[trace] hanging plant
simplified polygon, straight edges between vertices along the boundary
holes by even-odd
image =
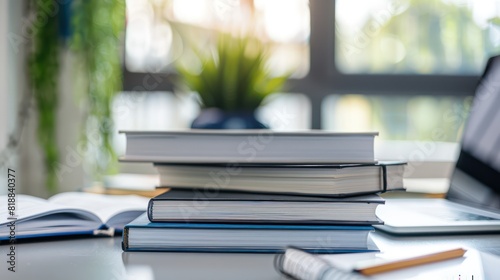
[[[113,98],[121,89],[122,81],[122,72],[120,58],[121,35],[123,31],[125,20],[125,0],[73,0],[72,21],[73,35],[71,45],[78,58],[77,65],[83,75],[85,83],[83,89],[88,112],[88,118],[85,124],[84,139],[87,149],[90,162],[93,166],[95,175],[99,176],[105,173],[115,171],[117,157],[112,145],[113,122],[111,109]]]
[[[50,193],[55,193],[57,189],[57,174],[59,158],[57,139],[58,78],[60,73],[59,60],[62,45],[60,35],[68,35],[68,26],[60,21],[69,15],[61,9],[62,5],[70,5],[72,13],[70,44],[78,59],[77,67],[81,66],[81,73],[85,82],[83,87],[78,86],[82,91],[86,105],[88,117],[83,130],[84,140],[89,151],[88,158],[93,166],[96,177],[111,171],[116,164],[116,155],[112,146],[112,137],[113,127],[111,107],[114,95],[121,89],[120,36],[124,28],[125,16],[125,0],[75,0],[62,4],[55,0],[33,0],[30,4],[31,17],[47,19],[44,23],[33,24],[32,47],[28,56],[28,63],[29,81],[32,88],[38,115],[38,127],[37,131],[38,141],[42,149],[46,171],[46,187]],[[46,11],[59,11],[58,15],[49,15]]]
[[[58,18],[54,16],[47,16],[45,8],[58,5],[54,0],[36,0],[31,3],[31,10],[35,17],[46,17],[46,24],[33,24],[32,50],[28,55],[28,68],[30,83],[35,101],[38,114],[38,118],[37,139],[42,150],[46,172],[46,187],[50,193],[55,193],[57,189],[57,178],[56,174],[59,155],[57,144],[57,122],[58,92],[59,59],[60,43],[58,33]]]

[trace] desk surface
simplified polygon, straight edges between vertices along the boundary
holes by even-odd
[[[139,279],[143,280],[164,279],[206,279],[210,280],[239,279],[283,279],[273,268],[273,254],[221,254],[199,253],[123,253],[120,245],[121,237],[114,238],[93,238],[19,244],[16,247],[17,260],[15,273],[8,271],[6,262],[7,245],[0,246],[1,261],[0,268],[0,279]],[[395,237],[377,231],[372,235],[372,239],[383,252],[392,252],[404,250],[419,250],[455,247],[468,247],[500,255],[500,234],[437,236],[409,237]]]

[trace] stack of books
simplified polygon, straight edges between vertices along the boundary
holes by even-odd
[[[226,131],[216,130],[193,130],[181,132],[124,132],[127,139],[127,149],[122,161],[153,162],[159,173],[161,187],[167,187],[166,192],[150,200],[147,213],[125,226],[123,237],[123,250],[128,251],[198,251],[221,252],[281,252],[288,246],[296,246],[312,252],[323,253],[358,252],[372,250],[367,238],[373,224],[381,224],[375,213],[377,206],[385,202],[377,194],[389,190],[403,189],[404,162],[377,162],[374,158],[374,138],[377,133],[336,133],[313,131],[290,133],[265,130]]]

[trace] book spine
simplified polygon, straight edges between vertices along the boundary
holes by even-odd
[[[382,170],[382,191],[380,192],[385,193],[387,190],[387,169],[386,165],[383,165],[381,166]]]
[[[129,245],[128,239],[129,229],[128,227],[125,227],[123,231],[122,248],[123,251],[128,251]]]
[[[154,198],[152,198],[151,200],[150,198],[147,209],[147,214],[149,221],[154,222],[153,219],[153,210]]]

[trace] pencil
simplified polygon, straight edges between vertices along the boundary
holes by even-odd
[[[380,265],[376,265],[354,270],[357,272],[367,276],[376,274],[410,267],[419,265],[432,263],[451,259],[455,258],[462,257],[466,251],[461,248],[440,252],[421,256],[385,263]]]

